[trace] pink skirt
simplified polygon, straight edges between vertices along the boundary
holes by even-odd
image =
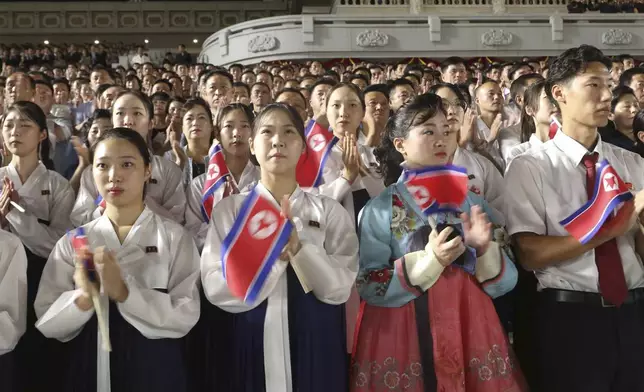
[[[437,381],[436,392],[523,392],[529,390],[499,320],[492,302],[473,277],[458,267],[448,267],[428,292],[429,319],[433,345],[433,365]],[[421,359],[414,301],[398,308],[389,308],[363,305],[362,317],[359,322],[351,373],[351,391],[358,392],[400,391],[413,392],[424,392],[423,364]]]

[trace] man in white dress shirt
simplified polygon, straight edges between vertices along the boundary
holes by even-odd
[[[583,205],[592,195],[597,160],[607,159],[625,183],[635,191],[644,189],[644,160],[635,154],[603,142],[596,129],[607,124],[612,96],[609,86],[611,61],[596,48],[585,45],[566,51],[552,62],[545,88],[547,95],[559,105],[564,127],[552,140],[515,158],[511,163],[506,175],[507,187],[512,190],[506,194],[508,228],[515,241],[519,261],[526,269],[534,271],[538,281],[538,301],[534,309],[535,371],[539,385],[533,385],[534,390],[553,392],[621,392],[644,391],[644,271],[641,258],[644,252],[644,236],[642,226],[636,224],[633,202],[626,203],[614,218],[609,219],[588,243],[582,245],[558,223]]]
[[[144,53],[144,49],[143,46],[137,46],[136,51],[137,49],[137,52],[132,58],[130,62],[133,67],[135,64],[140,65],[151,62],[151,61],[148,55]]]

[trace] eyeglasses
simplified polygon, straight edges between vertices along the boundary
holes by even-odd
[[[452,101],[446,99],[442,99],[443,107],[446,111],[450,107],[457,110],[459,110],[457,109],[464,110],[464,106],[463,102],[458,100]]]

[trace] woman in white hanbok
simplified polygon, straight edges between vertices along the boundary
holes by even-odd
[[[146,204],[153,212],[172,219],[178,223],[183,223],[186,200],[182,179],[182,170],[175,164],[162,157],[153,155],[151,159],[151,176],[146,187]],[[153,126],[153,105],[147,97],[136,91],[125,91],[118,96],[112,107],[112,120],[114,127],[125,127],[136,131],[149,143],[149,133]],[[91,168],[87,168],[83,173],[77,198],[71,216],[72,221],[77,227],[85,224],[101,216],[104,211],[103,204],[93,177]]]
[[[348,366],[344,304],[348,299],[356,276],[358,243],[351,215],[336,201],[326,197],[303,192],[296,183],[296,168],[299,158],[305,151],[303,123],[294,108],[281,104],[272,104],[263,109],[255,120],[250,143],[251,151],[259,163],[261,174],[255,191],[281,209],[282,214],[292,220],[294,230],[284,251],[270,271],[257,299],[251,302],[245,302],[231,293],[222,270],[222,243],[238,217],[238,213],[248,194],[243,193],[225,198],[213,208],[213,216],[204,247],[201,264],[202,281],[206,297],[213,304],[234,315],[229,330],[229,344],[220,354],[226,359],[225,366],[210,371],[226,374],[231,384],[221,388],[213,384],[203,391],[268,392],[300,391],[315,392],[342,392],[348,389]]]
[[[27,298],[27,258],[22,244],[16,236],[0,229],[0,316],[0,364],[0,389],[4,392],[18,392],[20,369],[15,360],[14,350],[19,340],[26,330]]]
[[[74,201],[74,193],[67,180],[53,170],[53,164],[49,158],[49,140],[45,113],[33,102],[17,102],[8,109],[2,124],[2,134],[6,147],[12,155],[10,163],[5,167],[0,168],[0,175],[2,191],[0,198],[0,220],[3,228],[15,234],[23,243],[27,257],[27,329],[16,350],[16,361],[21,372],[20,380],[26,390],[44,390],[55,391],[51,385],[64,363],[63,346],[55,342],[49,342],[35,329],[36,316],[33,305],[45,263],[56,242],[72,226],[69,217]],[[33,368],[39,368],[39,377],[33,377]]]
[[[36,326],[45,336],[66,342],[69,358],[59,378],[65,391],[92,392],[187,391],[183,338],[199,319],[199,298],[197,284],[199,276],[198,253],[190,234],[177,223],[154,212],[144,202],[146,183],[152,177],[151,157],[145,141],[138,132],[124,128],[116,128],[103,135],[93,150],[92,174],[99,192],[106,200],[105,213],[99,218],[82,227],[88,241],[88,247],[80,251],[74,249],[69,234],[58,241],[46,264],[35,304],[38,321]],[[100,292],[98,300],[105,316],[112,347],[111,354],[101,348],[97,328],[97,315],[90,294],[95,290]],[[83,261],[92,259],[99,278],[92,282]]]

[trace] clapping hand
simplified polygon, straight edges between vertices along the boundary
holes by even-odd
[[[299,252],[301,245],[297,231],[294,224],[294,226],[290,236],[289,240],[282,253],[279,259],[284,260],[291,261],[291,257]],[[293,219],[289,198],[286,194],[281,201],[281,215],[285,218],[292,222],[292,217]]]
[[[492,225],[488,220],[486,215],[480,206],[473,206],[470,211],[470,215],[462,212],[461,217],[464,234],[465,245],[466,245],[475,249],[478,257],[484,255],[489,247],[491,240],[491,235]]]

